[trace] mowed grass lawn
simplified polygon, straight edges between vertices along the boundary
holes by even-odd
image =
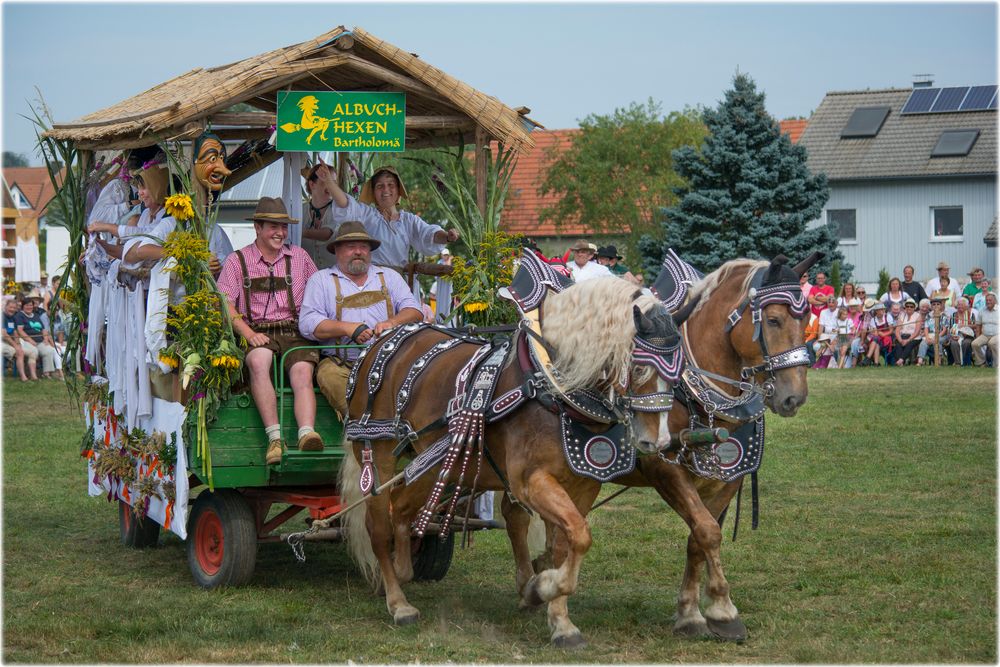
[[[594,544],[583,567],[578,593],[569,600],[572,617],[590,642],[585,650],[563,651],[549,647],[544,612],[518,612],[508,543],[502,530],[477,534],[473,548],[459,551],[444,581],[408,585],[408,596],[423,614],[419,625],[394,628],[381,599],[369,593],[340,544],[306,544],[307,562],[298,565],[286,544],[261,545],[256,573],[247,587],[206,592],[192,585],[183,541],[167,534],[156,549],[130,552],[118,544],[117,506],[86,495],[84,465],[78,454],[82,428],[61,384],[3,384],[3,660],[10,662],[125,663],[218,662],[517,663],[996,663],[997,654],[996,599],[996,376],[990,369],[908,368],[811,372],[809,401],[796,418],[785,421],[769,414],[767,449],[761,475],[761,526],[751,533],[747,496],[737,542],[731,542],[731,519],[727,522],[723,561],[750,638],[741,645],[679,639],[671,634],[674,601],[684,562],[686,530],[679,518],[648,489],[630,490],[592,515]]]

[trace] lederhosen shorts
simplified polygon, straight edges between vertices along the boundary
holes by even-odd
[[[250,278],[247,266],[241,250],[236,250],[236,254],[240,263],[243,279],[243,300],[245,311],[243,315],[248,325],[255,331],[268,336],[269,340],[264,346],[258,346],[269,350],[280,358],[286,351],[294,347],[315,345],[315,341],[310,341],[301,335],[298,328],[297,311],[293,297],[291,271],[291,258],[285,255],[285,276]],[[254,322],[250,316],[250,304],[251,294],[261,292],[275,294],[279,280],[283,281],[289,306],[292,312],[292,318],[279,321]],[[319,364],[319,351],[315,349],[301,349],[290,353],[285,358],[284,368],[287,372],[295,363],[306,361],[314,365]]]

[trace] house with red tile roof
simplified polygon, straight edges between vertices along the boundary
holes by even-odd
[[[9,249],[16,246],[17,238],[25,239],[32,236],[42,248],[41,232],[45,234],[45,250],[41,268],[51,274],[55,274],[66,261],[69,244],[68,230],[56,227],[45,227],[45,208],[55,195],[56,191],[45,167],[4,167],[2,171],[4,185],[18,216],[10,221],[5,214],[3,229],[3,262],[4,276],[13,271],[12,254]]]
[[[790,139],[793,144],[798,143],[799,139],[807,126],[809,120],[803,119],[787,119],[779,121],[780,130],[782,134],[788,134]]]

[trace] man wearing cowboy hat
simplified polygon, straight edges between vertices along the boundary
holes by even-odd
[[[946,261],[941,261],[936,265],[938,276],[929,280],[925,286],[925,291],[927,295],[934,295],[935,292],[941,290],[942,277],[948,279],[948,289],[952,294],[949,304],[955,304],[960,296],[957,281],[950,278],[950,266]]]
[[[602,265],[607,267],[613,274],[619,277],[641,286],[643,281],[638,277],[634,275],[620,262],[623,258],[617,252],[616,246],[612,245],[602,247],[598,248],[596,256],[597,262]]]
[[[574,254],[573,261],[567,265],[575,282],[581,282],[595,278],[614,277],[613,273],[605,266],[591,261],[594,257],[596,248],[583,239],[579,239],[569,248]]]
[[[345,193],[326,164],[320,164],[315,174],[333,198],[333,220],[337,225],[347,221],[360,221],[369,235],[379,240],[381,244],[371,257],[372,262],[380,266],[401,267],[407,263],[409,247],[426,256],[441,254],[444,244],[458,240],[460,234],[454,229],[446,231],[438,225],[429,224],[414,213],[398,209],[399,200],[407,196],[406,190],[396,169],[390,166],[379,167],[363,186],[358,201]]]
[[[285,445],[281,438],[275,391],[271,378],[272,361],[291,348],[313,344],[299,335],[298,320],[307,282],[317,270],[309,255],[300,247],[286,245],[289,224],[297,224],[298,220],[290,218],[281,199],[262,196],[252,219],[257,237],[253,243],[232,253],[226,260],[218,279],[218,287],[226,295],[234,331],[245,339],[249,348],[246,359],[251,391],[265,427],[268,439],[267,465],[280,463]],[[323,439],[314,429],[316,409],[312,378],[319,356],[315,348],[293,351],[284,358],[294,397],[294,410],[298,429],[298,449],[306,451],[323,450]]]
[[[415,299],[403,278],[393,270],[373,265],[371,257],[380,245],[380,241],[370,236],[361,222],[348,221],[341,224],[327,250],[335,256],[335,264],[329,268],[317,271],[309,280],[305,290],[298,330],[302,335],[326,345],[367,344],[392,327],[423,320],[421,304]],[[328,401],[344,418],[349,413],[346,398],[347,382],[351,367],[360,353],[357,348],[322,351],[324,356],[317,369],[317,383]]]

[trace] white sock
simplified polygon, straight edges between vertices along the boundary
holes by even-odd
[[[265,427],[265,431],[267,435],[269,441],[277,440],[281,438],[280,427],[279,423],[274,425]]]
[[[300,439],[306,435],[314,431],[313,426],[301,426],[298,430],[298,438]]]

